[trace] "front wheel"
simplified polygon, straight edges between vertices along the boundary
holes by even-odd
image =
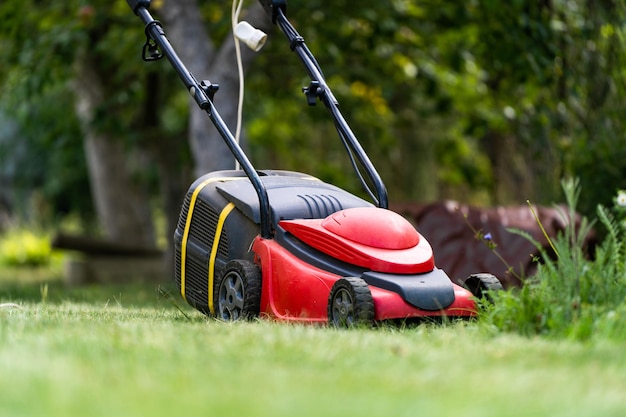
[[[491,274],[485,273],[471,274],[464,282],[464,287],[470,291],[477,299],[485,299],[493,303],[493,299],[489,293],[503,290],[503,286],[498,278]]]
[[[217,278],[215,284],[215,290],[214,299],[216,300],[215,313],[218,318],[228,321],[235,321],[241,319],[248,319],[258,316],[260,311],[261,287],[261,273],[259,268],[252,262],[245,260],[233,260],[227,263]]]
[[[368,325],[373,323],[375,315],[373,299],[368,285],[363,279],[355,277],[348,277],[337,280],[331,289],[328,301],[328,316],[329,324],[339,327],[352,327],[356,325]]]

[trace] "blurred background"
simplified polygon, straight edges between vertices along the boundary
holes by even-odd
[[[287,14],[319,62],[345,116],[386,182],[392,204],[421,204],[449,200],[480,207],[534,204],[547,205],[562,201],[561,179],[579,177],[582,192],[578,208],[582,214],[593,214],[598,204],[610,205],[617,190],[626,188],[626,6],[625,0],[463,1],[423,0],[360,1],[336,0],[288,1]],[[143,25],[123,0],[67,0],[63,1],[3,0],[0,4],[0,234],[18,225],[103,239],[137,249],[168,249],[184,194],[194,178],[206,172],[235,166],[206,115],[197,109],[166,60],[147,63],[140,58],[145,38]],[[324,106],[308,107],[301,90],[310,80],[284,37],[255,2],[249,0],[241,16],[267,32],[270,39],[259,53],[243,50],[246,73],[243,140],[253,164],[259,169],[287,169],[305,172],[359,194],[363,194]],[[173,46],[198,80],[207,79],[220,85],[214,104],[234,132],[238,89],[228,1],[154,0],[150,11],[161,21]]]

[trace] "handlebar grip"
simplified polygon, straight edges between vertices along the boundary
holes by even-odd
[[[137,16],[138,14],[138,9],[142,7],[146,9],[150,8],[150,0],[127,0],[127,2],[130,7]]]

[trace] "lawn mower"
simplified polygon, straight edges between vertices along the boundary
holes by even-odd
[[[388,197],[384,183],[338,108],[338,103],[327,84],[313,55],[286,16],[286,0],[260,0],[271,21],[285,34],[291,48],[301,60],[312,81],[303,90],[310,105],[320,101],[331,115],[350,160],[371,202],[305,173],[276,170],[256,170],[217,112],[212,100],[219,86],[208,81],[198,82],[181,61],[166,37],[162,25],[150,15],[148,0],[126,0],[132,10],[143,21],[147,38],[143,50],[144,61],[167,57],[199,107],[207,113],[232,153],[240,168],[207,173],[192,183],[185,197],[174,237],[175,249],[175,278],[182,297],[192,306],[205,314],[229,321],[260,316],[280,321],[318,323],[345,326],[389,320],[399,320],[473,317],[477,312],[477,299],[502,286],[492,274],[482,273],[472,275],[458,284],[436,266],[431,245],[404,217],[388,209]]]

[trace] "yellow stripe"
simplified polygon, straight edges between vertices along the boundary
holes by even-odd
[[[186,301],[185,290],[186,255],[187,243],[193,212],[198,195],[204,187],[213,182],[234,180],[241,179],[245,179],[245,177],[216,177],[207,179],[197,186],[192,195],[189,208],[187,215],[181,246],[181,269],[180,273],[181,279],[181,295]]]
[[[220,240],[224,224],[226,219],[230,213],[235,207],[235,206],[232,202],[226,205],[220,214],[215,233],[214,240],[209,260],[208,275],[208,303],[211,314],[215,314],[214,307],[214,302],[213,291],[215,271],[215,261]]]

